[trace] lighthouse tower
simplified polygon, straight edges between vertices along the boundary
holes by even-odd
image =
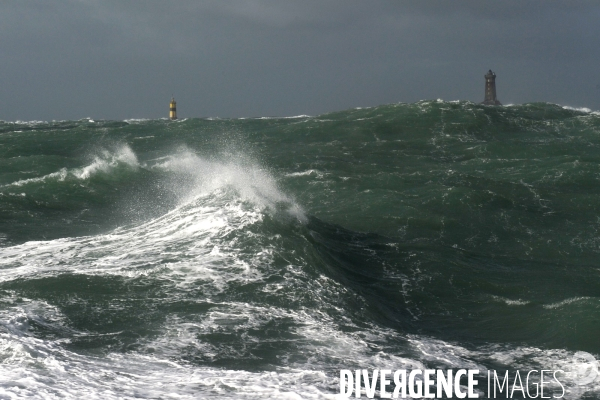
[[[485,96],[484,101],[480,104],[489,105],[503,105],[496,99],[496,88],[495,84],[496,74],[490,69],[485,76],[486,83],[485,84]]]
[[[176,106],[176,102],[173,97],[170,103],[170,105],[169,118],[172,120],[176,120],[177,118]]]

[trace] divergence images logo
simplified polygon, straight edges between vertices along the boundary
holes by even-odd
[[[499,372],[495,370],[488,370],[486,379],[475,379],[479,376],[479,370],[401,370],[340,370],[340,395],[344,398],[354,397],[359,399],[363,394],[368,398],[375,398],[377,391],[380,398],[488,398],[563,399],[568,392],[567,398],[578,398],[588,391],[596,389],[589,385],[596,380],[600,374],[597,361],[594,356],[586,352],[579,351],[573,355],[572,362],[566,366],[567,371],[545,369],[525,371],[520,370]]]

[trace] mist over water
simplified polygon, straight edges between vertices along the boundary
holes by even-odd
[[[436,369],[461,368],[506,370],[562,369],[572,398],[597,398],[600,393],[597,383],[576,392],[574,355],[580,350],[600,356],[600,277],[598,273],[600,186],[600,113],[545,103],[493,107],[437,100],[288,118],[27,122],[0,122],[0,398],[125,398],[336,398],[340,369]]]

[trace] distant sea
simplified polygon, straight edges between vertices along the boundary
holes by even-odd
[[[557,368],[566,371],[563,383],[569,391],[577,387],[569,373],[578,368],[573,356],[582,350],[600,359],[600,113],[545,103],[492,107],[461,101],[448,102],[439,100],[349,110],[316,116],[235,119],[203,118],[110,121],[88,119],[52,122],[0,122],[0,399],[327,399],[339,393],[339,369],[466,369],[522,371]],[[577,398],[600,398],[600,379],[577,393]]]

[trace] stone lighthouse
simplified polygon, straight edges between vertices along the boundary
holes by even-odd
[[[503,105],[496,99],[496,88],[495,84],[496,74],[491,70],[489,70],[485,77],[486,82],[485,87],[485,96],[484,101],[480,104],[489,105]]]

